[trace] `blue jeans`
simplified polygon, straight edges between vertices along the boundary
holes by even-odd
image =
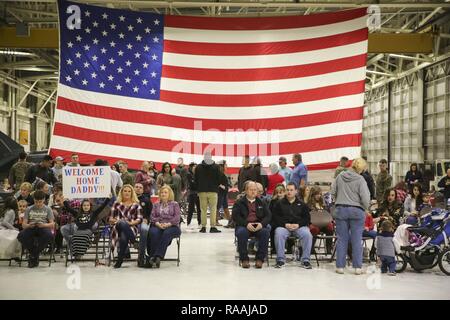
[[[128,247],[128,243],[130,242],[134,243],[135,239],[135,236],[129,224],[125,221],[121,220],[116,225],[116,229],[118,233],[119,241],[118,239],[119,244],[118,257],[119,259],[123,259],[129,249]]]
[[[217,212],[221,209],[229,208],[228,207],[228,203],[227,192],[223,191],[219,191],[218,194],[217,211]]]
[[[32,259],[38,259],[40,252],[45,249],[54,236],[49,228],[40,228],[34,227],[36,228],[30,228],[22,230],[18,235],[17,239],[21,243],[24,248],[28,250]]]
[[[337,243],[336,254],[336,268],[344,268],[346,264],[346,259],[349,241],[351,241],[352,249],[352,263],[354,268],[362,268],[363,253],[362,236],[364,228],[365,217],[365,213],[362,209],[354,207],[343,207],[337,206],[335,213]]]
[[[396,263],[395,257],[387,256],[380,256],[380,259],[382,263],[381,267],[381,271],[382,273],[386,273],[389,268],[389,270],[390,273],[395,273]]]
[[[277,254],[276,260],[279,261],[285,262],[286,259],[285,254],[285,249],[286,241],[289,236],[297,236],[300,240],[300,244],[302,248],[302,254],[301,261],[310,261],[310,256],[313,237],[310,231],[309,227],[303,226],[294,231],[288,231],[285,227],[280,227],[276,228],[275,233],[275,246]]]
[[[256,260],[264,261],[266,257],[268,251],[268,247],[270,235],[270,227],[267,226],[256,232],[252,233],[245,227],[241,226],[236,226],[235,231],[235,235],[237,238],[239,257],[241,261],[249,260],[247,247],[248,241],[250,237],[256,237],[258,243],[256,256]]]
[[[148,240],[149,226],[150,225],[142,223],[138,226],[140,235],[139,248],[139,258],[140,260],[144,259],[146,251],[146,248],[148,252],[151,250],[147,249]]]
[[[179,237],[181,234],[181,229],[177,226],[172,226],[164,230],[159,228],[153,225],[149,230],[150,252],[150,257],[157,257],[164,258],[168,247],[171,243],[173,239]]]

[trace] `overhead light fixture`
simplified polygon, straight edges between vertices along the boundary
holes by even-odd
[[[25,52],[12,50],[7,49],[5,50],[0,50],[0,54],[8,55],[23,56],[34,56],[34,54],[29,52]]]

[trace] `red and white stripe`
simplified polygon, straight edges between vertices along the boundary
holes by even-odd
[[[295,17],[247,18],[222,18],[165,16],[163,67],[161,85],[160,101],[148,100],[85,91],[59,84],[57,107],[50,154],[69,157],[71,152],[77,152],[83,162],[92,162],[98,158],[114,161],[121,159],[127,160],[131,168],[138,168],[143,160],[151,160],[157,163],[168,161],[174,163],[178,157],[183,157],[186,163],[193,161],[200,162],[205,148],[211,148],[216,160],[226,159],[231,170],[240,168],[243,154],[259,155],[264,165],[277,161],[281,155],[290,159],[293,153],[301,153],[310,170],[335,167],[339,158],[344,155],[352,159],[360,155],[367,46],[366,9],[357,9],[338,12]]]

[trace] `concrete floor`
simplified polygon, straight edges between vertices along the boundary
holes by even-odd
[[[407,271],[394,277],[373,273],[358,276],[352,275],[350,269],[343,275],[335,274],[333,264],[322,262],[319,268],[313,263],[314,270],[302,269],[292,262],[282,269],[273,268],[274,260],[271,260],[271,266],[258,270],[253,268],[246,270],[239,268],[235,256],[235,252],[233,230],[222,228],[222,234],[199,234],[196,229],[187,231],[184,226],[181,247],[181,263],[178,268],[175,262],[162,262],[161,269],[139,269],[132,262],[124,263],[124,268],[116,270],[111,267],[101,266],[94,268],[92,262],[83,262],[66,269],[61,258],[57,257],[58,262],[49,267],[43,262],[37,269],[14,266],[8,267],[6,262],[0,262],[0,299],[190,299],[274,299],[367,299],[371,300],[388,299],[450,299],[450,277],[445,276],[438,268],[418,274],[408,268]],[[175,257],[175,246],[171,245],[167,257]],[[375,268],[367,264],[365,268]]]

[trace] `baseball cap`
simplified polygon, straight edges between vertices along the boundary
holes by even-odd
[[[286,157],[281,157],[280,156],[279,161],[282,161],[287,162],[287,161]]]
[[[65,159],[63,157],[59,156],[58,156],[54,159],[58,161],[62,161]]]

